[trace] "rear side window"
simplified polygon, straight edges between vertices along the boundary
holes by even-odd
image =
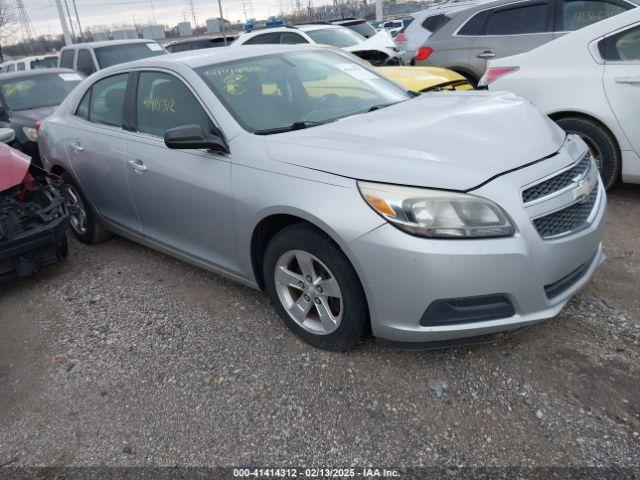
[[[137,43],[116,45],[96,48],[94,51],[97,58],[99,67],[104,68],[118,64],[145,58],[166,54],[166,51],[158,44],[153,41],[148,43]]]
[[[86,120],[89,120],[89,105],[91,92],[90,88],[83,97],[76,110],[75,115],[80,117]]]
[[[618,14],[630,9],[632,7],[625,3],[612,0],[562,0],[562,22],[558,29],[562,31],[573,31]]]
[[[270,32],[272,33],[268,33],[257,35],[248,40],[243,44],[254,44],[252,45],[261,44],[270,44],[279,43],[278,34],[274,32]]]
[[[74,50],[66,50],[62,52],[60,59],[60,67],[62,68],[66,68],[73,69],[74,54]]]
[[[280,33],[280,44],[298,44],[309,43],[302,36],[296,33],[286,32]]]
[[[600,53],[603,59],[607,61],[636,62],[640,62],[640,25],[606,38],[600,42],[599,47]]]
[[[425,19],[422,24],[422,28],[432,33],[436,32],[443,26],[451,20],[450,18],[443,14],[431,16]]]
[[[487,28],[487,35],[518,35],[536,33],[540,33],[548,31],[549,3],[539,3],[513,8],[495,10],[488,21]]]
[[[166,49],[171,53],[186,51],[192,50],[192,43],[188,42],[184,42],[186,43],[183,43],[172,45],[167,46]]]
[[[156,72],[144,72],[139,74],[138,90],[136,103],[137,117],[137,131],[157,136],[163,136],[166,130],[176,127],[192,124],[200,125],[205,133],[209,133],[213,130],[208,116],[198,101],[185,84],[172,75]]]
[[[88,76],[95,72],[96,70],[92,56],[88,49],[80,49],[78,52],[77,66],[77,70],[84,74]]]
[[[89,107],[89,121],[112,126],[123,127],[124,98],[127,84],[128,74],[120,74],[103,79],[97,82],[92,86]]]
[[[475,36],[483,35],[486,29],[486,21],[490,15],[490,11],[484,11],[478,13],[468,20],[466,24],[458,30],[458,35]]]
[[[7,69],[7,72],[14,72],[15,70],[15,64],[10,64]]]
[[[17,63],[17,70],[20,71],[24,71],[25,69],[25,64],[24,62],[21,62]]]

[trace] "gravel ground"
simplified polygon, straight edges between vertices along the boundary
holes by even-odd
[[[261,466],[430,465],[512,467],[586,466],[625,467],[640,473],[640,225],[637,214],[640,204],[640,187],[626,186],[611,193],[606,244],[607,259],[588,287],[567,306],[560,316],[492,344],[424,352],[405,352],[381,347],[371,339],[352,352],[341,354],[314,350],[287,331],[262,294],[118,237],[92,248],[72,241],[69,260],[32,277],[0,287],[0,465],[11,461],[13,466],[88,465],[135,466],[140,465]]]

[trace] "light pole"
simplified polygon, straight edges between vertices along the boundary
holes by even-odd
[[[218,0],[219,9],[219,13],[222,26],[222,30],[224,46],[227,46],[226,31],[225,21],[223,16],[223,12],[221,0]]]
[[[61,2],[61,0],[56,0],[56,4],[61,25],[65,41],[65,45],[69,45],[74,44],[68,28],[63,9]]]

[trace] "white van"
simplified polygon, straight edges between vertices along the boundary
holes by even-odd
[[[38,69],[57,68],[58,64],[58,54],[47,54],[40,56],[31,56],[16,60],[4,62],[0,65],[0,73],[8,73],[16,71],[25,71]]]

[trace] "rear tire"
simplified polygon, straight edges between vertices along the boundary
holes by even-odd
[[[285,228],[276,234],[267,245],[263,260],[263,278],[266,291],[272,303],[287,326],[304,341],[317,348],[335,351],[343,351],[353,347],[361,341],[368,325],[368,310],[363,289],[356,273],[346,256],[332,240],[312,226],[304,223],[297,223]]]
[[[71,229],[77,239],[82,242],[88,244],[96,244],[109,238],[113,235],[106,230],[100,223],[90,206],[80,188],[68,172],[66,172],[61,175],[64,182],[62,192],[66,208],[70,216]]]
[[[608,130],[598,123],[590,119],[578,117],[567,117],[555,121],[556,123],[568,133],[574,133],[580,136],[587,144],[598,165],[602,181],[605,189],[611,188],[620,177],[621,167],[621,157],[620,152],[614,137]]]

